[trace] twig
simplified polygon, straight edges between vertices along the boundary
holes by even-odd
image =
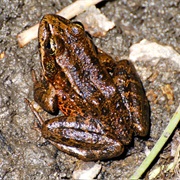
[[[179,106],[169,123],[168,125],[159,139],[153,148],[150,153],[142,163],[136,171],[130,178],[132,180],[136,179],[140,179],[140,178],[152,162],[161,150],[166,142],[167,142],[168,138],[170,137],[174,130],[177,126],[180,121],[180,104]]]
[[[78,0],[63,9],[60,11],[55,14],[57,14],[66,18],[69,19],[81,13],[86,10],[86,9],[92,5],[94,5],[104,0]],[[38,34],[38,30],[39,24],[37,24],[32,27],[28,29],[17,35],[17,38],[19,46],[22,47],[26,45],[28,43],[33,39],[37,38]]]

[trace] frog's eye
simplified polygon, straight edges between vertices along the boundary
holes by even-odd
[[[84,27],[82,23],[78,22],[73,22],[72,25],[72,31],[74,35],[77,35],[83,32],[84,32]]]
[[[45,48],[50,51],[50,54],[54,54],[54,53],[56,49],[56,45],[53,39],[51,37],[45,44]]]

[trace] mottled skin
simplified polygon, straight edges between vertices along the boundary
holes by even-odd
[[[108,55],[94,45],[90,36],[84,31],[84,27],[78,22],[73,22],[56,15],[45,15],[40,22],[39,33],[39,39],[43,78],[38,82],[34,76],[34,99],[44,110],[52,114],[57,114],[60,108],[64,116],[54,118],[44,122],[38,117],[41,124],[41,128],[42,136],[48,140],[60,150],[83,160],[98,160],[107,159],[119,156],[124,150],[124,146],[131,142],[133,134],[141,136],[146,136],[149,130],[149,108],[147,99],[140,80],[132,63],[126,60],[116,62]],[[31,110],[38,116],[34,109]]]

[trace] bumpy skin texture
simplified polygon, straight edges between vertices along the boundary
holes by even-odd
[[[63,112],[64,116],[58,117],[45,121],[41,121],[41,128],[42,136],[48,140],[62,151],[81,159],[86,160],[99,160],[112,158],[120,155],[124,150],[124,146],[130,143],[132,139],[133,133],[140,136],[146,136],[149,131],[149,105],[141,82],[132,63],[126,60],[116,62],[108,55],[94,45],[90,36],[85,31],[81,23],[77,22],[73,22],[56,15],[45,15],[40,22],[39,33],[39,39],[42,69],[42,80],[38,81],[34,77],[34,98],[40,105],[43,109],[52,114],[57,114],[59,109]]]

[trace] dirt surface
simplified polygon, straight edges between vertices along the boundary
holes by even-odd
[[[29,1],[17,0],[13,1],[7,0],[0,2],[0,53],[5,53],[5,57],[0,60],[0,179],[64,179],[68,179],[72,177],[72,173],[77,164],[78,160],[59,151],[54,147],[46,142],[34,128],[35,117],[25,103],[23,98],[33,99],[33,83],[31,77],[31,69],[39,69],[40,65],[37,39],[32,41],[23,48],[19,48],[16,39],[17,34],[37,23],[44,14],[54,13],[73,2],[69,0],[54,1],[36,0]],[[108,18],[116,23],[116,27],[108,33],[106,37],[93,39],[96,45],[113,56],[122,59],[128,56],[130,46],[135,43],[143,39],[146,39],[171,46],[180,52],[180,13],[180,0],[171,1],[167,0],[162,1],[158,0],[151,1],[139,0],[129,0],[127,1],[116,0],[107,2],[97,5]],[[145,157],[145,148],[151,149],[163,131],[179,104],[180,96],[179,90],[180,84],[180,70],[177,64],[162,59],[156,66],[143,62],[137,62],[136,66],[141,77],[148,96],[151,107],[151,131],[148,139],[135,138],[134,141],[122,156],[114,160],[99,162],[103,167],[97,179],[125,179],[131,176],[134,171],[141,163]],[[165,149],[161,155],[164,165],[170,161],[171,138]],[[162,87],[168,86],[172,91],[173,98],[170,102],[166,94],[162,92]],[[170,179],[178,175],[175,173],[161,173],[160,178]],[[156,166],[162,163],[162,159],[157,159],[152,166]],[[147,77],[146,72],[151,72]],[[48,114],[44,114],[45,120],[47,115]],[[162,154],[166,152],[166,157]]]

